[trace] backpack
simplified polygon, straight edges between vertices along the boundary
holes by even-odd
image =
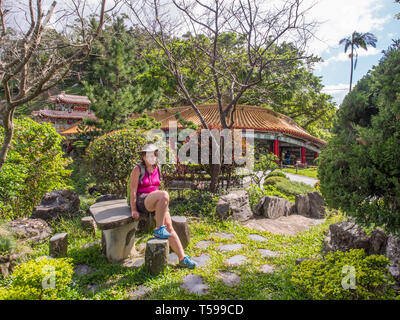
[[[146,167],[142,163],[138,163],[139,169],[140,167],[139,183],[139,185],[142,181],[145,175],[146,171]],[[127,187],[127,201],[129,207],[130,205],[130,189],[131,179],[132,173],[129,177]],[[159,175],[160,183],[163,179],[162,178],[161,172],[161,164],[158,164]],[[149,175],[150,183],[151,181],[151,176]]]

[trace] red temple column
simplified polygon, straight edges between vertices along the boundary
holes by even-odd
[[[319,155],[318,152],[314,152],[314,158],[315,160],[318,156]]]
[[[279,142],[276,138],[274,141],[274,154],[279,158],[280,158],[279,147]]]
[[[301,163],[304,164],[306,163],[305,154],[305,147],[301,147]]]

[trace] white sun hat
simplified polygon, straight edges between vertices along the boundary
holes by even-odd
[[[145,144],[141,150],[141,152],[153,152],[158,150],[158,147],[156,145],[152,144],[146,144],[146,146]]]

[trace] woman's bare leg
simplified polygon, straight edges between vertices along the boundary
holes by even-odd
[[[172,222],[168,207],[169,203],[169,194],[165,191],[159,190],[151,193],[146,197],[144,202],[145,206],[148,211],[155,211],[156,228],[158,228],[162,225],[166,225],[167,231],[172,235],[168,238],[171,249],[177,254],[180,261],[184,258],[184,252],[183,247],[179,238],[172,225]]]
[[[150,193],[145,199],[144,204],[147,210],[151,212],[151,211],[155,211],[155,215],[156,227],[157,228],[164,224],[164,220],[165,216],[168,211],[169,200],[169,196],[167,192],[165,191],[160,190]]]

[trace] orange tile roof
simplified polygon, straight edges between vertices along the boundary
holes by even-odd
[[[76,134],[81,132],[81,131],[78,127],[78,126],[81,122],[76,123],[76,124],[61,132],[61,134],[68,135]],[[94,126],[90,126],[87,131],[91,131],[100,130]]]
[[[232,128],[239,129],[253,129],[259,131],[281,132],[308,140],[321,145],[326,145],[326,142],[309,134],[305,129],[298,125],[295,121],[288,117],[265,107],[245,105],[237,105],[234,115],[234,124]],[[157,122],[161,122],[161,129],[168,129],[169,126],[168,121],[176,121],[174,113],[178,111],[182,119],[186,121],[190,121],[201,127],[202,126],[199,118],[191,106],[181,106],[172,108],[155,110],[146,112],[148,116],[153,116]],[[217,126],[221,125],[217,103],[197,106],[200,112],[208,125]],[[131,118],[136,118],[141,117],[141,114],[133,114]],[[178,122],[177,124],[178,128],[184,127]],[[230,124],[230,116],[228,122]]]

